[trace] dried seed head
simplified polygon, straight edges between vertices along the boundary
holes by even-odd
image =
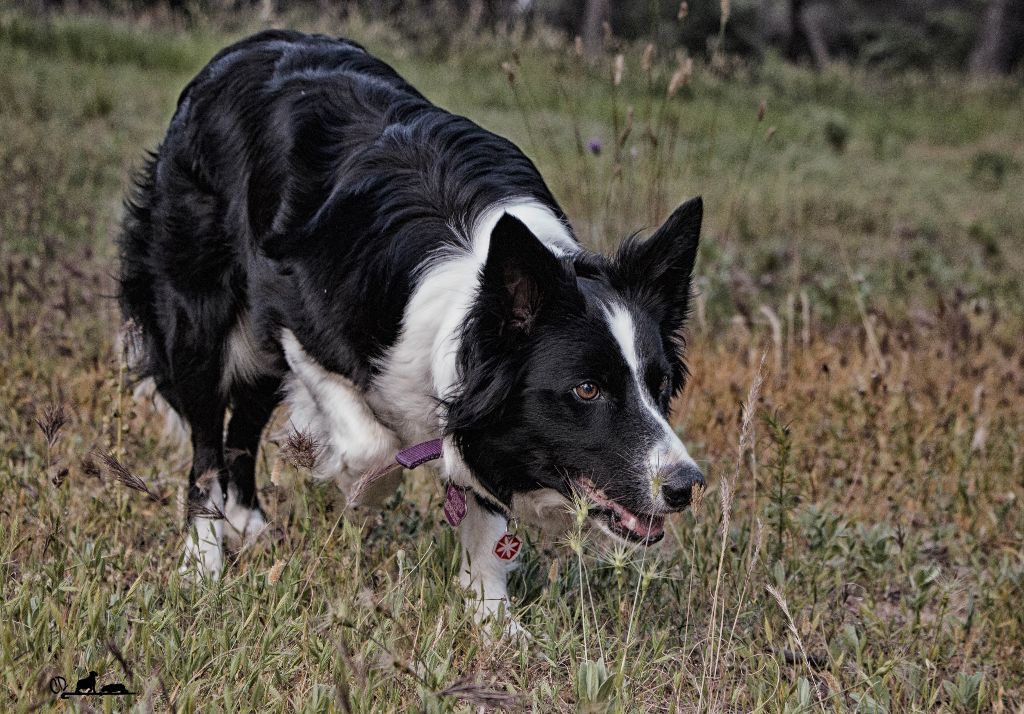
[[[643,73],[650,74],[653,64],[653,60],[655,52],[655,47],[653,43],[648,43],[645,47],[642,55],[641,66]]]
[[[633,128],[635,109],[630,105],[627,109],[626,123],[617,139],[617,144],[619,149],[623,148]]]
[[[285,564],[285,560],[276,560],[271,568],[268,572],[267,577],[268,583],[272,585],[279,582]]]
[[[727,537],[731,520],[731,509],[733,501],[733,493],[728,479],[723,479],[720,483],[720,504],[722,512],[720,532]]]
[[[283,459],[293,466],[310,470],[314,469],[323,450],[322,446],[313,435],[307,432],[299,431],[293,431],[288,437],[280,452]]]
[[[721,22],[722,26],[726,25],[729,19],[730,15],[731,5],[730,0],[720,0],[721,16]]]
[[[102,466],[113,479],[131,489],[144,493],[152,500],[159,503],[163,503],[163,499],[149,488],[143,480],[131,472],[110,453],[104,451],[95,453]]]
[[[765,367],[768,353],[766,349],[762,354],[758,369],[748,391],[747,398],[743,406],[739,444],[738,463],[742,463],[747,452],[753,443],[753,418],[760,393],[765,377]]]
[[[585,523],[590,511],[591,503],[589,498],[581,494],[575,494],[572,503],[572,512],[575,516],[575,524],[576,528],[581,528]]]
[[[614,86],[619,86],[621,83],[623,78],[625,67],[625,63],[624,54],[620,53],[615,56],[613,64],[613,73],[612,77]]]
[[[677,14],[677,21],[683,21],[687,17],[688,13],[688,2],[684,1],[680,3],[679,8]]]
[[[88,454],[81,460],[81,468],[84,475],[99,479],[102,477],[102,470],[92,457],[93,456]]]
[[[219,479],[219,472],[215,469],[209,469],[197,478],[195,485],[198,490],[204,494],[208,493],[212,484]]]
[[[765,142],[770,141],[772,137],[773,137],[777,130],[775,126],[770,126],[765,135]]]
[[[509,84],[514,86],[516,81],[516,72],[515,68],[513,64],[509,62],[503,62],[501,66],[502,69],[505,73]]]
[[[42,432],[46,440],[48,448],[52,448],[56,443],[59,433],[68,420],[67,415],[62,405],[57,404],[48,406],[43,409],[42,417],[34,420]]]
[[[676,70],[671,77],[667,90],[667,97],[671,98],[677,94],[680,88],[688,84],[692,78],[693,70],[693,60],[689,57],[680,57],[679,64]]]
[[[754,564],[758,562],[758,557],[762,549],[764,532],[763,525],[759,517],[755,519],[756,525],[755,529],[754,548],[751,555],[749,567],[754,567]]]
[[[220,520],[226,520],[226,516],[221,508],[212,502],[206,503],[189,503],[187,510],[187,516],[189,520],[199,519]]]
[[[707,490],[706,486],[698,486],[692,490],[691,512],[698,512],[702,507]]]
[[[449,697],[463,701],[472,706],[477,706],[481,709],[516,709],[523,703],[517,695],[490,687],[473,681],[472,675],[466,675],[437,693],[438,698]]]
[[[762,99],[759,104],[757,115],[757,121],[759,122],[763,121],[766,113],[767,107],[766,100]]]
[[[387,460],[372,466],[362,474],[350,490],[346,499],[349,506],[356,507],[362,504],[362,499],[370,489],[384,477],[401,467],[395,460]]]
[[[114,640],[108,639],[106,643],[108,649],[118,662],[129,679],[129,680],[134,679],[134,669]]]
[[[117,344],[122,365],[130,370],[134,370],[141,365],[144,358],[144,336],[141,328],[133,319],[129,319],[121,325],[117,338]]]
[[[69,469],[64,466],[56,465],[50,468],[51,483],[55,486],[59,488],[67,478],[69,474]]]
[[[186,521],[187,501],[187,496],[186,485],[183,483],[179,483],[176,493],[176,518],[177,522],[182,523]]]
[[[582,57],[584,54],[584,45],[583,41],[581,37],[577,35],[574,40],[574,51],[577,57]]]
[[[376,598],[373,591],[368,588],[361,588],[356,596],[356,602],[360,608],[370,611],[376,610],[377,606]]]
[[[667,97],[671,98],[675,96],[684,83],[684,77],[681,70],[677,69],[673,74],[670,80],[667,90]]]

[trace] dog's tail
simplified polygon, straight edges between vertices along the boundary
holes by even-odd
[[[160,357],[159,321],[154,311],[156,302],[153,292],[154,279],[150,263],[150,255],[154,242],[154,224],[155,176],[159,158],[158,153],[151,153],[143,166],[135,175],[133,189],[125,203],[118,244],[120,261],[119,282],[119,300],[123,321],[116,337],[116,346],[121,365],[131,380],[136,381],[133,395],[137,402],[148,403],[164,418],[164,438],[173,443],[187,443],[189,431],[186,423],[157,389],[157,381],[166,371]]]
[[[147,367],[146,340],[140,327],[132,319],[128,319],[121,325],[116,338],[116,347],[123,369],[135,377],[142,377],[135,385],[132,395],[135,403],[147,405],[159,414],[163,420],[163,437],[166,442],[183,446],[190,442],[190,430],[188,424],[158,391],[155,379],[151,376],[145,376]]]

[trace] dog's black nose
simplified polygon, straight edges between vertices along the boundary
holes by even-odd
[[[702,488],[706,485],[703,473],[693,463],[685,463],[677,465],[670,470],[664,483],[662,489],[663,496],[666,503],[672,510],[681,510],[690,505],[692,498],[692,491],[695,486]]]

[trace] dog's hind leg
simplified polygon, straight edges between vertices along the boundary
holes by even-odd
[[[223,567],[223,510],[225,506],[223,487],[224,472],[223,433],[226,402],[216,388],[216,380],[189,379],[187,383],[187,393],[172,402],[190,425],[193,451],[193,461],[189,476],[189,488],[187,506],[187,532],[182,573],[218,578]]]
[[[266,520],[258,499],[255,475],[257,456],[262,433],[280,399],[279,394],[281,379],[275,376],[262,376],[251,383],[237,384],[232,388],[232,413],[228,423],[225,445],[225,459],[227,466],[225,515],[227,520],[225,534],[230,539],[244,545],[250,544],[266,527]]]

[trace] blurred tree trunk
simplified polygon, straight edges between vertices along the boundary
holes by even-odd
[[[795,62],[805,56],[810,56],[818,69],[824,68],[829,62],[829,53],[824,34],[811,9],[807,0],[790,0],[789,4],[788,27],[788,40],[786,48],[786,55],[789,60]]]
[[[800,21],[800,17],[806,0],[790,0],[788,18],[788,40],[786,50],[786,57],[791,61],[796,61],[809,52],[809,46]]]
[[[969,69],[972,74],[977,76],[1001,73],[1009,73],[1024,52],[1024,0],[990,0],[982,25],[980,33],[969,59]]]
[[[589,57],[593,58],[600,55],[603,47],[603,24],[608,21],[610,0],[587,0],[584,12],[581,35],[586,53]]]
[[[819,17],[806,8],[800,14],[799,21],[816,68],[823,69],[830,63],[830,57],[827,42],[819,21]]]

